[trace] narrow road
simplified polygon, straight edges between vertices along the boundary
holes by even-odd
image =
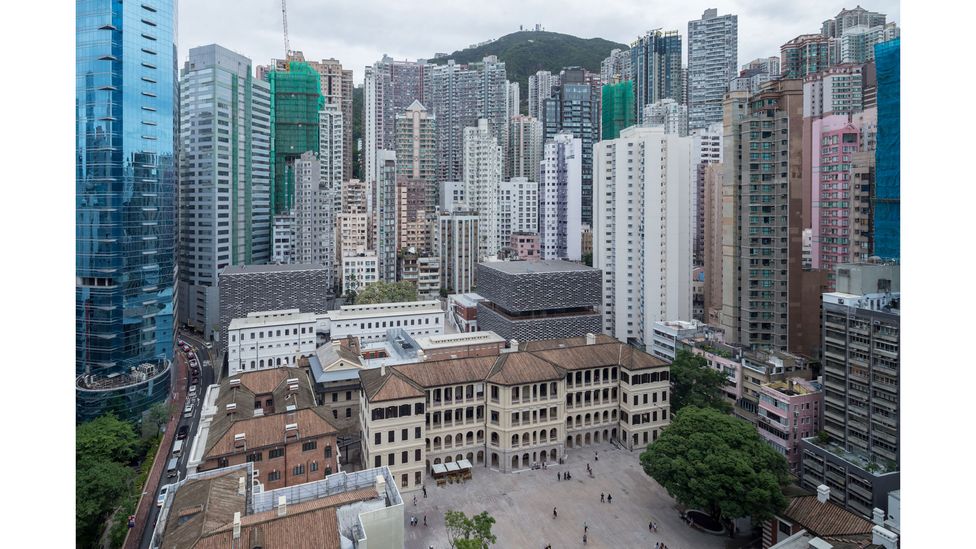
[[[200,365],[200,373],[192,416],[184,419],[183,414],[190,382],[188,361],[185,353],[177,347],[175,354],[182,367],[176,371],[179,377],[175,377],[174,385],[176,394],[173,400],[174,413],[161,446],[161,451],[165,448],[165,454],[160,455],[161,466],[157,463],[150,475],[140,503],[140,509],[145,501],[149,507],[145,520],[137,514],[137,523],[127,539],[126,549],[134,548],[145,549],[149,548],[160,510],[156,503],[161,487],[185,478],[188,460],[199,423],[203,400],[207,388],[215,379],[214,367],[206,366],[210,364],[220,368],[213,360],[211,350],[207,349],[202,338],[188,331],[180,330],[178,338],[184,340],[195,354]],[[183,450],[178,459],[178,475],[167,478],[165,468],[172,456],[172,449],[176,434],[183,425],[189,426],[189,432],[183,442]]]

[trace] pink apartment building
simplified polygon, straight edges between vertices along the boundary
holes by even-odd
[[[540,238],[537,233],[523,232],[520,231],[511,233],[510,242],[510,246],[515,253],[518,259],[532,261],[536,261],[541,259],[540,252]]]
[[[741,348],[716,341],[701,340],[697,338],[682,341],[694,355],[703,357],[706,361],[709,368],[722,372],[726,375],[727,381],[722,393],[734,407],[743,394],[743,380],[741,360]]]
[[[822,429],[822,388],[818,383],[796,378],[789,378],[783,381],[772,382],[762,385],[760,394],[756,424],[759,434],[774,448],[786,457],[792,472],[799,473],[800,457],[799,443],[801,439],[814,436]]]
[[[848,115],[831,115],[812,122],[813,141],[816,150],[812,151],[812,224],[811,263],[812,269],[820,269],[833,273],[835,265],[852,261],[854,233],[852,222],[852,162],[860,147],[861,128],[850,122]],[[829,284],[832,290],[834,281],[831,274]]]

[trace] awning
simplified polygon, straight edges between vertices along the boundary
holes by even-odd
[[[456,462],[450,462],[446,463],[447,472],[456,472],[460,471],[460,468]]]
[[[447,469],[444,464],[433,464],[432,467],[432,471],[435,475],[440,474],[445,474],[447,473]]]
[[[457,462],[457,466],[458,465],[460,469],[472,469],[472,464],[466,459],[462,459]]]

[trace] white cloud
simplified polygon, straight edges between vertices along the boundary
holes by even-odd
[[[355,71],[355,84],[361,84],[364,67],[386,54],[401,59],[427,58],[438,52],[453,52],[466,46],[541,23],[548,30],[587,38],[597,37],[628,44],[644,31],[655,28],[678,29],[686,40],[688,20],[698,19],[706,8],[717,7],[720,14],[738,14],[739,65],[755,58],[779,54],[780,45],[800,34],[819,32],[822,21],[857,5],[857,1],[827,0],[815,3],[792,0],[720,0],[694,7],[678,0],[651,2],[644,0],[564,0],[557,2],[537,0],[452,1],[430,0],[420,3],[385,0],[291,0],[288,4],[291,49],[302,50],[308,59],[336,58]],[[185,61],[189,47],[217,43],[251,58],[256,66],[283,56],[284,48],[279,0],[192,0],[180,2],[179,39],[180,66]],[[879,0],[866,3],[862,7],[888,14],[888,20],[901,24],[898,0]]]

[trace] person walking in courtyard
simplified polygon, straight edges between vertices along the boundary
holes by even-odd
[[[602,504],[603,503],[605,502],[605,494],[601,492],[600,500]]]
[[[557,518],[557,509],[555,506],[553,509],[553,517],[554,519]]]
[[[416,496],[413,496],[413,505],[416,506],[417,504],[417,500]]]
[[[583,538],[583,544],[585,545],[587,542],[587,535],[588,534],[584,533]]]
[[[648,526],[650,531],[653,532],[653,523],[651,522],[649,522]]]
[[[422,486],[423,496],[425,498],[427,498],[427,493],[426,486],[424,485]]]
[[[427,521],[427,517],[425,513],[423,520],[424,526],[426,527],[428,526]]]
[[[557,471],[557,481],[560,481],[561,479],[561,473],[558,473]]]
[[[588,530],[588,526],[586,522],[584,520],[584,535]]]
[[[613,495],[609,494],[607,496],[607,504],[612,503],[612,496]]]

